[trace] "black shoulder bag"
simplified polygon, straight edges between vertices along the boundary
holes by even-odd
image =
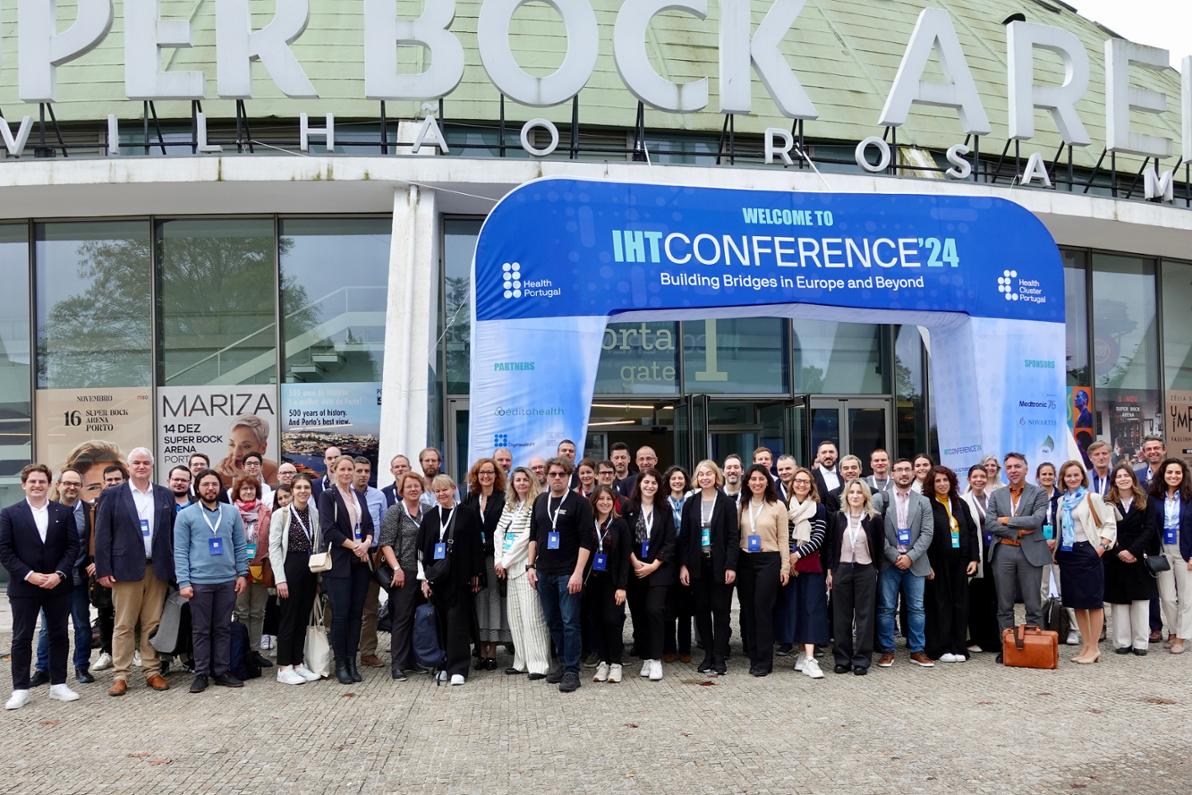
[[[454,539],[454,529],[459,509],[457,504],[448,522],[448,527],[445,541],[446,545],[444,559],[433,561],[430,566],[424,568],[426,579],[433,589],[446,580],[450,573],[452,555]]]

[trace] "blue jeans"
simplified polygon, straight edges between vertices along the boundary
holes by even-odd
[[[91,630],[88,593],[86,584],[71,587],[71,618],[74,628],[74,668],[88,670],[91,648]],[[48,636],[44,611],[43,610],[40,617],[41,626],[39,632],[37,648],[36,671],[49,671]]]
[[[582,642],[581,617],[581,595],[568,593],[567,586],[571,574],[541,574],[538,579],[537,590],[546,622],[556,649],[560,652],[565,672],[579,673]]]
[[[925,620],[924,601],[925,577],[916,575],[909,570],[901,570],[892,564],[880,573],[878,636],[878,647],[881,652],[893,652],[895,648],[894,629],[894,617],[900,590],[907,604],[909,625],[907,629],[908,649],[911,653],[923,652],[925,647]]]

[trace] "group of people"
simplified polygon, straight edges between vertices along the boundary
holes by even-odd
[[[1068,641],[1082,646],[1073,663],[1096,663],[1108,605],[1113,649],[1144,656],[1165,625],[1169,652],[1180,655],[1192,637],[1192,481],[1184,461],[1167,457],[1162,439],[1147,437],[1144,468],[1111,464],[1108,444],[1089,445],[1089,462],[1038,463],[1031,483],[1025,455],[990,456],[960,477],[926,455],[894,460],[881,449],[867,463],[823,441],[810,467],[758,447],[747,466],[740,456],[659,471],[655,450],[641,446],[632,460],[625,444],[614,444],[606,460],[580,459],[570,439],[559,443],[556,456],[515,467],[509,449],[474,462],[463,485],[441,472],[438,451],[422,450],[417,474],[404,454],[390,460],[391,486],[374,488],[369,460],[327,449],[323,477],[310,477],[283,462],[272,485],[248,461],[230,487],[200,454],[166,474],[167,487],[152,483],[153,455],[140,447],[105,473],[106,488],[93,502],[79,498],[80,473],[31,463],[20,474],[25,499],[0,511],[0,561],[9,572],[13,627],[13,710],[28,702],[31,687],[48,682],[53,699],[78,699],[66,683],[67,616],[75,623],[74,666],[78,682],[94,682],[91,669],[114,668],[110,696],[125,695],[136,649],[149,688],[168,689],[152,638],[172,589],[189,604],[194,691],[243,685],[229,668],[232,615],[247,626],[250,648],[262,666],[273,665],[258,649],[276,653],[277,682],[296,686],[322,678],[304,661],[306,630],[320,593],[330,602],[334,677],[344,685],[363,680],[358,665],[384,666],[376,652],[380,591],[386,591],[392,679],[403,681],[420,670],[412,645],[416,607],[431,604],[445,659],[436,672],[442,682],[462,686],[473,670],[496,670],[500,647],[512,653],[506,672],[576,690],[585,664],[596,682],[621,682],[627,655],[641,659],[640,677],[660,681],[667,661],[691,662],[694,647],[704,650],[696,670],[711,677],[727,675],[734,587],[740,604],[738,629],[751,676],[770,675],[777,656],[795,656],[794,669],[815,680],[824,677],[818,658],[829,647],[835,673],[867,674],[876,651],[879,668],[894,665],[897,626],[915,666],[963,662],[978,650],[1000,653],[1002,631],[1014,626],[1016,602],[1024,603],[1027,624],[1043,624],[1043,602],[1058,594],[1076,625]],[[101,656],[91,667],[90,606],[99,612]],[[32,636],[40,613],[43,632],[31,680]],[[276,611],[276,640],[263,630],[270,609]],[[632,623],[632,649],[624,650],[626,607]]]

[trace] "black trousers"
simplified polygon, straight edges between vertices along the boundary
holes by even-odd
[[[703,557],[697,578],[693,579],[690,587],[697,631],[706,646],[705,657],[711,660],[714,670],[725,671],[729,640],[732,587],[713,577],[710,557]]]
[[[666,606],[665,623],[664,653],[678,653],[684,655],[691,655],[693,607],[691,589],[678,583],[670,587]]]
[[[834,639],[833,653],[835,664],[866,669],[870,666],[875,639],[878,570],[875,565],[841,563],[832,573],[832,596]]]
[[[627,594],[631,611],[638,654],[641,659],[661,660],[664,647],[665,608],[669,588],[665,586],[653,586],[636,578],[632,574]]]
[[[781,555],[777,552],[759,552],[751,553],[742,551],[739,556],[738,573],[738,583],[742,615],[748,617],[748,621],[742,620],[742,636],[750,656],[751,670],[769,673],[773,668],[773,613],[780,585]]]
[[[279,609],[277,644],[277,661],[280,666],[296,665],[304,663],[304,648],[306,633],[316,593],[317,575],[309,571],[309,552],[288,552],[284,562],[284,570],[289,597],[285,599],[278,599]]]
[[[982,563],[984,577],[971,579],[968,584],[968,605],[969,637],[972,643],[980,646],[983,651],[988,652],[1001,651],[1001,644],[997,616],[997,600],[992,567],[987,561]]]
[[[434,606],[440,641],[446,653],[445,670],[449,677],[458,674],[467,677],[470,669],[473,611],[473,596],[469,586],[464,586],[454,592],[445,587],[432,591],[430,602]]]
[[[421,595],[421,583],[417,580],[415,571],[406,571],[404,586],[400,588],[392,587],[388,589],[389,600],[391,672],[408,671],[416,667],[412,654],[412,632],[415,610]]]
[[[323,577],[323,587],[331,600],[332,614],[332,623],[330,631],[330,640],[333,652],[337,662],[355,658],[358,650],[361,631],[363,611],[371,575],[366,564],[354,562],[348,566],[348,577]]]
[[[589,649],[597,653],[601,661],[611,664],[623,664],[623,637],[625,614],[624,604],[618,605],[614,602],[616,590],[610,577],[592,573],[584,589],[581,608],[583,612],[582,621],[585,631],[591,632]]]
[[[32,658],[34,631],[39,613],[44,609],[49,645],[49,672],[51,684],[62,684],[66,683],[67,660],[69,644],[68,623],[71,601],[71,585],[65,584],[53,589],[39,589],[39,593],[26,597],[9,597],[12,615],[11,657],[13,690],[25,690],[30,688],[30,667]]]
[[[967,563],[956,554],[934,569],[935,578],[925,583],[925,607],[926,615],[925,638],[925,654],[934,660],[947,653],[969,657],[967,649],[969,593],[966,571]]]

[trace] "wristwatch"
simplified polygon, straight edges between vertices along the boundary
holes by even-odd
[[[532,563],[527,563],[525,567],[526,571],[528,572],[532,569],[536,569],[536,564]]]

